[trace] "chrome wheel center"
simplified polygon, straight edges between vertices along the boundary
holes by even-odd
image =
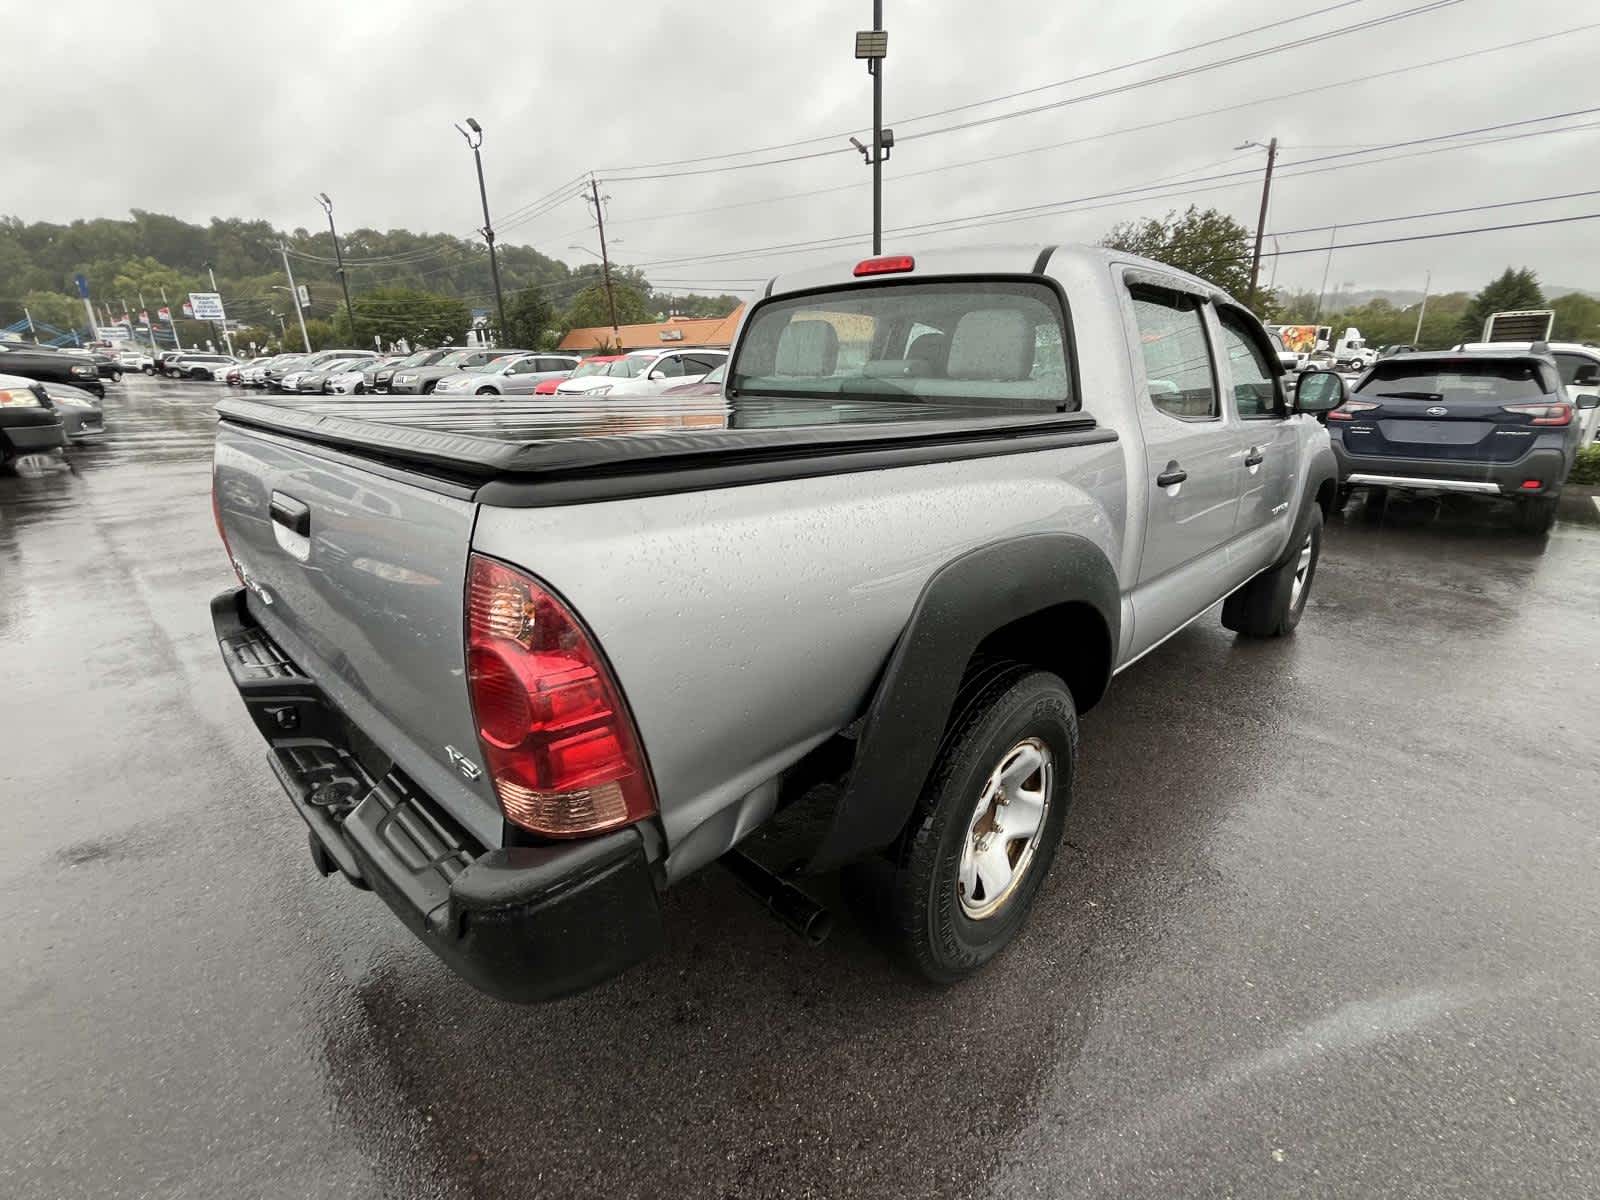
[[[1048,746],[1039,738],[1027,738],[1006,752],[983,786],[970,819],[958,867],[957,890],[963,912],[974,921],[990,917],[1002,907],[1025,876],[1038,845],[1045,824],[1053,788],[1054,758]]]

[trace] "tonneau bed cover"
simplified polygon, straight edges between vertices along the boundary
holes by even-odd
[[[729,402],[713,397],[615,399],[553,398],[531,401],[462,399],[442,401],[347,397],[273,401],[224,399],[216,407],[222,420],[308,441],[433,468],[469,479],[642,471],[740,460],[868,451],[889,445],[987,441],[1051,434],[1089,441],[1114,440],[1086,413],[998,410],[991,405],[893,400],[850,401],[740,397]]]

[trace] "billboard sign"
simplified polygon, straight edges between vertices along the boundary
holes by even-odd
[[[189,305],[196,320],[223,322],[226,318],[220,294],[216,293],[189,293]]]

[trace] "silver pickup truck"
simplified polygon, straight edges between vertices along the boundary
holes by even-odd
[[[211,604],[222,655],[309,835],[316,867],[374,891],[450,966],[488,994],[523,1003],[569,993],[617,973],[661,944],[660,892],[719,859],[791,923],[814,932],[822,915],[801,889],[806,870],[775,875],[738,846],[796,798],[833,797],[804,869],[844,870],[896,955],[932,981],[951,981],[976,970],[1017,934],[1059,844],[1075,771],[1078,716],[1098,701],[1112,677],[1221,601],[1222,623],[1248,637],[1291,633],[1305,608],[1337,475],[1322,415],[1347,398],[1338,375],[1309,371],[1290,398],[1265,329],[1242,306],[1203,281],[1152,262],[1088,247],[1002,247],[883,257],[775,278],[744,317],[720,396],[634,399],[220,401],[214,473],[216,520],[241,586]]]

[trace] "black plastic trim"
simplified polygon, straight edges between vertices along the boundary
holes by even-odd
[[[1106,655],[1104,688],[1120,633],[1120,593],[1114,568],[1098,546],[1077,534],[1042,533],[1008,539],[974,550],[939,569],[925,586],[892,653],[864,721],[849,782],[810,865],[816,870],[837,866],[890,844],[905,827],[928,775],[964,675],[979,645],[991,634],[1020,619],[1061,604],[1082,603],[1092,608],[1104,622],[1112,654]],[[1075,696],[1080,706],[1097,697]]]
[[[1048,264],[1058,246],[1053,244],[1043,248],[1036,259],[1032,269],[1033,273],[1037,275],[1044,275]]]
[[[505,477],[486,484],[476,492],[477,502],[494,507],[535,508],[654,496],[1025,453],[1116,442],[1118,435],[1112,430],[1095,427],[1091,419],[1086,425],[1049,426],[999,435],[985,431],[957,437],[912,439],[893,446],[820,447],[812,454],[799,447],[792,453],[714,459],[638,471],[572,473],[534,478]]]

